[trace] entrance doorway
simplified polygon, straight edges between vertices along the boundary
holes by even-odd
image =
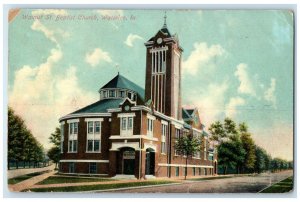
[[[135,164],[135,150],[130,148],[126,148],[123,152],[123,172],[122,172],[123,174],[132,175],[134,174]]]
[[[149,149],[146,149],[146,175],[154,175],[155,171],[154,173],[155,169],[155,151],[151,148],[147,148]]]

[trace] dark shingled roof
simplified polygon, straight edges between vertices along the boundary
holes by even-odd
[[[169,38],[169,37],[173,37],[172,36],[170,32],[166,26],[164,26],[157,32],[161,31],[165,36]],[[152,37],[147,41],[153,41],[154,37]]]
[[[103,99],[105,100],[101,100],[94,103],[78,110],[70,114],[88,113],[106,113],[107,111],[107,109],[114,108],[120,107],[119,106],[119,104],[124,100],[122,99]]]
[[[110,88],[117,88],[128,89],[137,92],[141,99],[144,100],[144,89],[126,78],[123,76],[119,74],[116,76],[110,81],[102,87],[101,88],[101,89]]]

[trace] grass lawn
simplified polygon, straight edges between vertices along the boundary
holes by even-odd
[[[290,177],[286,179],[279,182],[275,184],[274,184],[261,192],[259,193],[282,193],[291,191],[293,188],[293,177]]]
[[[37,172],[24,175],[9,179],[8,180],[8,184],[16,184],[20,182],[36,176],[43,174],[49,171],[43,171],[41,172]]]
[[[136,187],[148,185],[155,185],[166,184],[175,183],[172,181],[158,180],[154,180],[152,181],[135,182],[123,183],[105,184],[91,185],[79,186],[59,187],[39,188],[29,189],[33,192],[75,192],[86,191],[99,190],[103,190],[119,188],[123,188]],[[25,190],[23,192],[29,191],[29,190]]]
[[[89,182],[93,182],[110,181],[114,181],[114,179],[106,178],[97,178],[79,177],[73,177],[55,176],[51,176],[38,183],[38,185],[49,184],[55,184],[72,183]]]

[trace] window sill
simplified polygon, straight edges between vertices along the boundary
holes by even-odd
[[[91,151],[86,151],[86,153],[101,153],[101,151],[93,151],[95,152]]]
[[[72,152],[70,151],[66,152],[69,153],[77,153],[77,151]]]

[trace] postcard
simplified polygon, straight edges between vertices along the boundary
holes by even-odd
[[[150,193],[283,193],[293,192],[294,182],[293,170],[294,104],[294,13],[290,10],[124,10],[86,9],[23,9],[10,9],[8,19],[8,98],[7,187],[12,192],[41,192]]]

